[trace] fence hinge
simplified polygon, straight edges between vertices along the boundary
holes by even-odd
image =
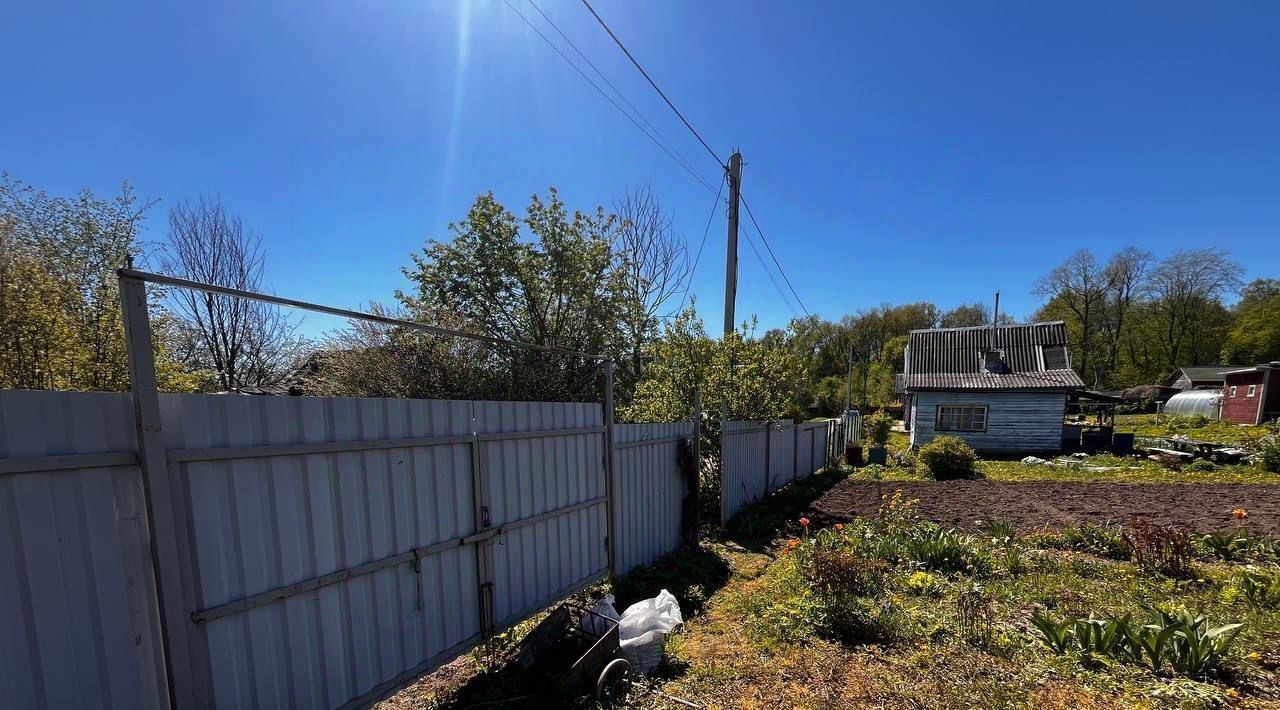
[[[412,570],[419,578],[415,580],[416,600],[416,610],[422,611],[424,607],[421,574],[421,558],[419,549],[415,548],[413,551],[413,558],[410,564]]]

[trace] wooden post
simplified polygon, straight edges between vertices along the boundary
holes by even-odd
[[[611,578],[617,575],[617,554],[615,516],[617,503],[614,477],[615,465],[614,434],[614,421],[615,417],[613,360],[604,360],[604,407],[605,429],[604,433],[605,453],[604,467],[606,480],[606,540],[608,567]]]
[[[121,276],[119,285],[127,355],[146,514],[146,526],[156,581],[159,618],[170,708],[198,707],[191,652],[191,609],[186,609],[179,540],[188,538],[175,501],[175,488],[181,484],[169,477],[163,437],[145,283],[139,279]]]

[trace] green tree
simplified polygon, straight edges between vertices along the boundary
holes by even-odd
[[[612,248],[619,220],[599,207],[594,213],[569,212],[553,187],[546,201],[534,195],[521,221],[490,194],[478,196],[464,221],[448,225],[454,236],[449,242],[432,240],[404,271],[415,290],[396,294],[409,316],[427,321],[437,312],[456,313],[469,328],[483,335],[593,354],[620,355],[623,351],[623,276]],[[597,368],[595,362],[571,356],[551,356],[534,351],[515,348],[495,353],[499,367],[511,377],[516,397],[535,399],[598,399],[599,391],[593,375]]]
[[[116,271],[130,259],[142,257],[139,235],[141,220],[152,203],[140,203],[126,182],[119,195],[110,200],[100,199],[87,189],[71,198],[53,196],[0,173],[0,386],[14,388],[86,390],[123,390],[129,388],[126,354]],[[169,355],[173,323],[158,304],[152,304],[153,337],[160,387],[171,390],[190,390],[197,379]]]
[[[1230,364],[1254,364],[1280,360],[1280,279],[1256,279],[1243,289],[1241,300],[1234,309],[1234,321],[1226,336],[1221,355],[1222,362]]]

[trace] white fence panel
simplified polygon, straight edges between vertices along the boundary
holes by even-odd
[[[169,460],[186,490],[198,609],[204,640],[204,682],[217,707],[337,707],[446,660],[480,638],[475,550],[447,543],[473,531],[471,452],[464,439],[472,434],[471,402],[338,398],[291,398],[202,395],[161,395]],[[420,442],[429,437],[461,438],[445,445]],[[354,574],[336,574],[363,565],[370,567]]]
[[[795,425],[790,423],[772,425],[770,429],[768,450],[769,454],[767,493],[771,493],[789,483],[796,477],[795,457]]]
[[[747,505],[767,494],[766,467],[767,426],[765,422],[753,421],[723,421],[722,425],[721,446],[721,521],[724,525]]]
[[[806,478],[817,468],[814,450],[818,429],[823,425],[810,423],[796,426],[796,478]]]
[[[0,705],[16,708],[156,708],[168,703],[140,471],[136,461],[136,435],[131,400],[128,394],[0,391],[0,552]]]
[[[683,499],[686,494],[686,487],[679,459],[680,441],[693,436],[692,422],[655,424],[620,424],[614,426],[614,492],[617,502],[614,508],[615,551],[618,558],[615,564],[615,574],[622,575],[637,567],[651,563],[666,554],[680,547],[682,540]]]
[[[503,528],[496,544],[492,544],[494,615],[499,629],[555,601],[569,591],[607,574],[603,412],[599,404],[509,402],[476,402],[476,428],[482,442],[481,466],[486,479],[492,527]]]

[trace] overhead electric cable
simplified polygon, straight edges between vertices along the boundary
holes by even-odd
[[[608,101],[647,137],[673,160],[684,169],[699,183],[710,192],[715,192],[713,187],[690,167],[679,159],[674,153],[646,129],[611,96],[597,84],[552,41],[544,34],[522,13],[508,0],[504,0],[505,4],[516,14],[549,46],[603,97]]]
[[[526,0],[538,13],[575,52],[634,113],[649,129],[657,138],[665,144],[670,143],[661,132],[626,96],[608,77],[602,70],[598,68],[540,7],[534,0]],[[691,163],[680,151],[673,146],[669,146],[686,169],[693,170]]]
[[[769,244],[752,211],[744,196],[739,197],[746,211],[751,222],[765,247],[768,251],[773,261],[786,284],[795,298],[796,302],[807,315],[811,315],[804,305],[790,281]]]
[[[709,230],[717,210],[720,204],[720,197],[727,179],[727,173],[720,183],[720,188],[717,192],[713,207],[708,217],[704,231],[696,256],[689,274],[689,282],[686,284],[679,309],[677,310],[677,314],[683,310],[694,277],[709,234]]]
[[[728,169],[725,161],[721,160],[716,153],[702,137],[651,77],[587,0],[582,0],[583,3],[599,23],[638,70],[695,137],[723,169]]]
[[[742,232],[746,242],[760,264],[763,270],[781,299],[795,317],[799,315],[792,304],[790,300],[773,275],[773,270],[769,268],[750,237],[750,233],[745,230]]]

